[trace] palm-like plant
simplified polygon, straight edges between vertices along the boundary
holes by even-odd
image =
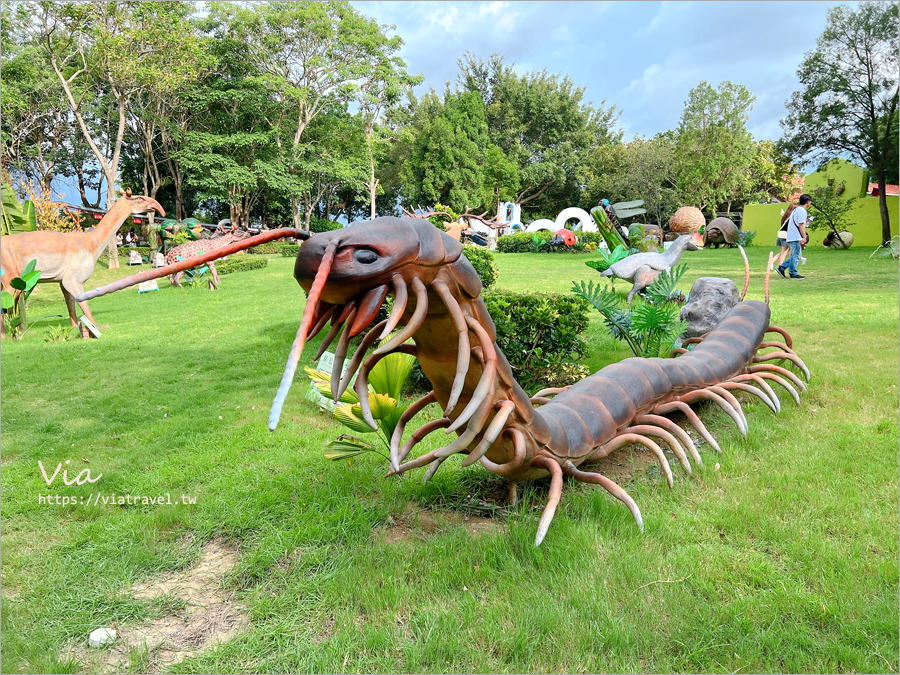
[[[409,354],[395,353],[385,357],[374,366],[369,374],[369,404],[378,429],[374,430],[363,420],[358,397],[353,387],[348,387],[336,403],[332,414],[336,420],[358,434],[373,434],[377,442],[370,442],[350,434],[343,434],[325,445],[325,457],[334,461],[345,459],[351,462],[352,458],[367,452],[374,452],[389,461],[389,455],[381,450],[382,446],[389,454],[390,440],[402,414],[408,407],[399,403],[402,387],[413,368],[415,358]],[[331,391],[331,374],[307,367],[306,370],[317,390],[328,400],[334,400]]]
[[[592,281],[587,284],[583,282],[573,283],[573,292],[591,303],[601,314],[607,327],[614,338],[625,342],[636,356],[645,357],[668,356],[687,324],[680,320],[680,304],[685,300],[683,295],[676,285],[687,269],[687,265],[679,265],[671,271],[662,271],[656,281],[645,289],[646,298],[634,304],[632,309],[623,308],[620,296]]]

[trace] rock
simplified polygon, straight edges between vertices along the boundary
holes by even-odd
[[[114,643],[117,637],[116,631],[108,628],[98,628],[90,633],[89,638],[89,646],[92,648],[100,648]]]
[[[832,231],[824,239],[823,244],[826,248],[839,249],[848,249],[852,246],[854,239],[853,234],[846,230],[839,232],[840,238],[836,237]]]
[[[740,294],[734,282],[730,279],[711,277],[702,277],[695,281],[689,293],[689,300],[681,309],[680,318],[689,324],[682,336],[683,339],[701,336],[716,327],[719,323],[740,299]]]

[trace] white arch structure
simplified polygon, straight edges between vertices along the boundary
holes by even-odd
[[[533,221],[525,230],[527,232],[535,232],[542,230],[556,231],[565,228],[566,223],[572,219],[577,219],[578,223],[573,228],[574,232],[580,230],[584,232],[597,232],[598,228],[590,215],[582,209],[577,207],[569,207],[560,212],[554,221],[547,219],[541,219]]]

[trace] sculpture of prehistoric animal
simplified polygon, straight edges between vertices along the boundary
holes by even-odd
[[[830,232],[826,235],[823,241],[823,247],[841,250],[850,248],[854,241],[854,237],[851,232],[844,230],[839,233]]]
[[[682,234],[691,234],[699,231],[705,223],[705,219],[702,213],[697,207],[686,206],[677,210],[670,220],[669,225],[669,230]]]
[[[199,239],[187,242],[171,249],[166,253],[165,260],[166,265],[170,265],[180,260],[185,260],[206,253],[217,250],[236,241],[242,240],[249,236],[249,232],[232,227],[230,230],[222,230],[219,236],[207,239]],[[210,290],[216,290],[220,281],[214,262],[210,262],[209,267],[212,277],[209,283]],[[183,271],[169,276],[172,284],[182,288],[180,281],[184,274]]]
[[[580,470],[579,464],[604,457],[630,442],[644,445],[653,453],[672,487],[672,470],[655,437],[671,448],[686,472],[691,473],[691,460],[702,466],[701,456],[687,432],[664,415],[680,411],[714,450],[720,448],[689,404],[709,400],[722,407],[745,436],[748,424],[734,390],[757,396],[776,414],[781,404],[767,380],[783,386],[797,401],[805,383],[791,370],[768,362],[790,360],[809,379],[809,370],[793,350],[788,332],[769,325],[768,278],[765,301],[741,301],[709,335],[691,340],[697,346],[677,358],[631,358],[608,366],[570,387],[542,390],[530,398],[515,380],[509,363],[497,345],[495,326],[482,299],[480,278],[462,253],[462,246],[424,220],[377,217],[364,226],[313,234],[301,245],[293,274],[307,294],[306,305],[269,418],[269,428],[275,430],[306,342],[330,325],[318,351],[321,355],[337,337],[332,383],[333,398],[339,399],[356,374],[354,389],[359,395],[362,419],[376,428],[367,388],[370,370],[386,355],[397,352],[415,355],[434,389],[403,412],[390,441],[390,476],[427,466],[426,481],[451,455],[464,453],[463,466],[479,462],[486,470],[509,479],[511,501],[515,501],[516,483],[551,475],[549,498],[537,528],[536,544],[540,546],[554,516],[566,474],[582,482],[600,485],[627,506],[642,530],[644,524],[637,504],[621,487],[602,474]],[[408,455],[424,437],[440,429],[459,436],[449,444],[410,460]],[[431,403],[443,410],[439,418],[423,424],[403,443],[404,429],[411,419]],[[150,278],[151,270],[96,291],[89,298]],[[370,328],[388,294],[395,298],[389,318]],[[341,377],[351,338],[368,330]],[[259,236],[224,248],[221,255],[257,244]],[[780,333],[786,342],[765,340],[768,332]],[[165,274],[193,263],[186,261],[162,270]],[[379,347],[399,326],[400,331]]]
[[[739,244],[739,231],[736,225],[731,219],[723,217],[717,217],[706,226],[703,237],[704,242],[704,246],[717,248],[721,245],[729,247]]]
[[[78,232],[34,231],[4,236],[0,245],[0,264],[4,272],[2,276],[3,285],[8,291],[18,293],[7,287],[9,280],[19,275],[26,264],[33,259],[37,260],[36,269],[41,271],[40,283],[58,282],[63,293],[72,325],[79,326],[76,314],[76,297],[84,292],[83,284],[92,276],[97,260],[115,236],[122,223],[133,214],[143,213],[152,209],[164,215],[164,210],[156,200],[145,196],[132,196],[129,190],[113,205],[90,232]],[[85,315],[92,323],[96,324],[85,300],[78,303]]]
[[[681,235],[664,253],[640,253],[629,256],[617,262],[604,271],[600,276],[613,277],[633,282],[633,286],[627,295],[627,303],[630,304],[634,296],[655,281],[663,270],[668,271],[677,264],[685,250],[695,251],[701,247],[699,241],[699,234],[693,235]]]

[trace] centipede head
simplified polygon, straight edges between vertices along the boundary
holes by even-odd
[[[332,324],[331,339],[345,326],[340,340],[345,341],[362,332],[372,323],[388,294],[392,292],[404,301],[397,303],[384,330],[385,335],[395,328],[406,310],[407,287],[417,278],[425,287],[429,286],[441,269],[458,261],[462,254],[462,245],[427,221],[415,218],[385,217],[359,223],[344,229],[315,234],[302,245],[295,263],[294,277],[307,293],[307,304],[270,417],[269,426],[274,429],[306,340],[319,332],[330,316]],[[480,292],[480,281],[470,266],[465,265],[459,280],[469,294],[476,295]],[[411,312],[420,300],[417,293],[416,304],[408,306]]]

